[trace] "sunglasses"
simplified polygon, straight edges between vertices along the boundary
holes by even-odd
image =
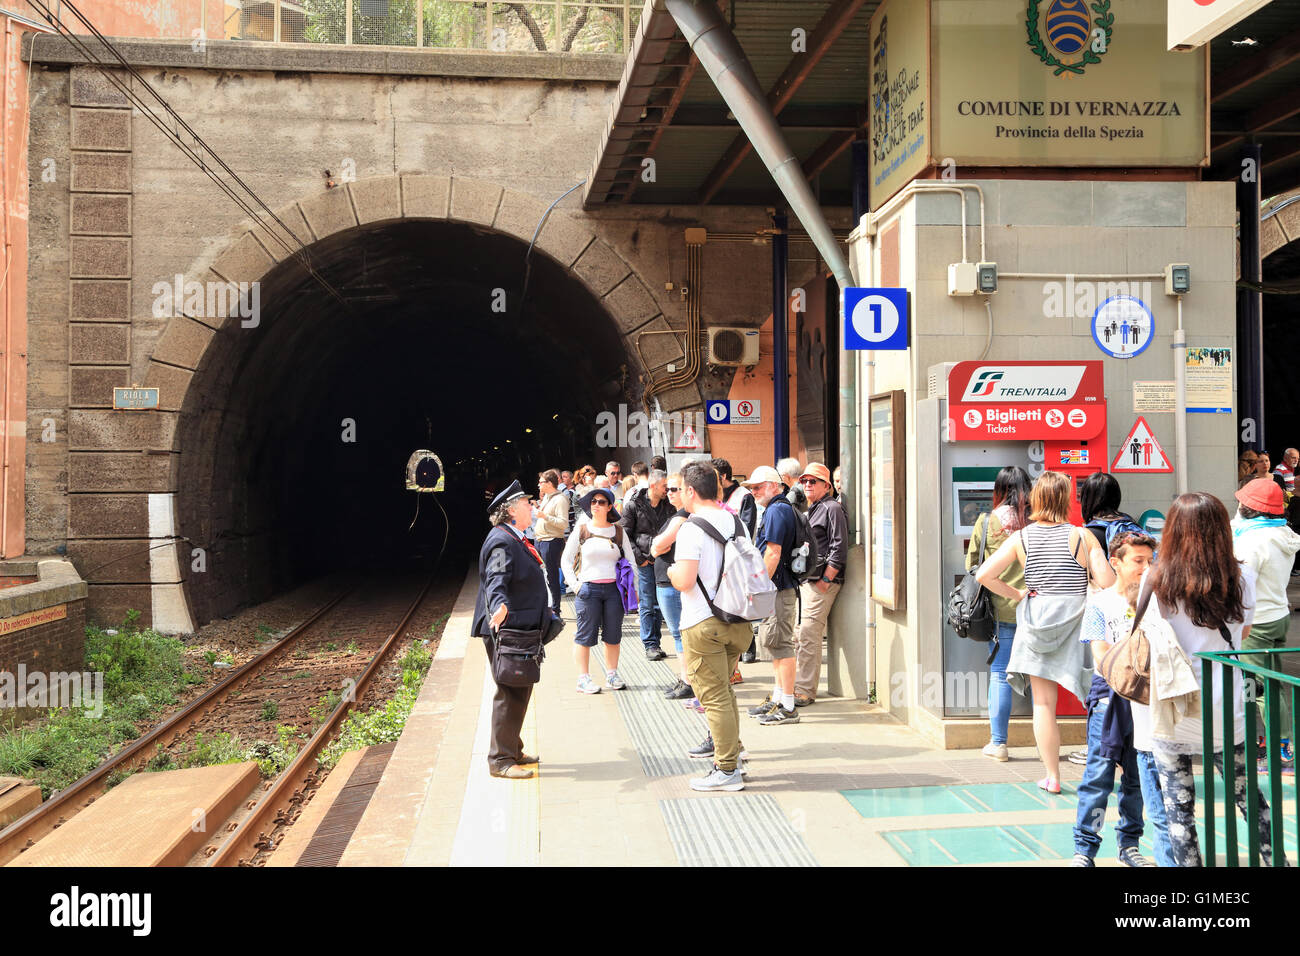
[[[670,493],[675,493],[680,491],[680,488],[676,486],[668,486],[666,490]]]
[[[594,507],[598,505],[602,507],[609,507],[609,502],[602,498],[598,498],[591,501],[591,506]]]
[[[800,480],[800,484],[805,485],[815,485],[821,481],[821,479],[813,478],[805,478]]]

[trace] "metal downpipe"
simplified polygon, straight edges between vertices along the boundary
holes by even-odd
[[[786,199],[790,210],[799,220],[840,286],[840,315],[843,311],[843,290],[853,284],[847,262],[811,190],[798,159],[788,145],[750,63],[713,0],[656,0],[655,8],[669,12]],[[856,494],[857,476],[852,452],[856,418],[854,367],[846,351],[840,348],[840,463],[848,501]]]

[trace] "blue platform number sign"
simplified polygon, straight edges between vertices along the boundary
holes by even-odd
[[[706,404],[706,414],[709,424],[717,425],[730,424],[730,402],[727,400],[708,400]]]
[[[906,350],[908,346],[908,290],[904,288],[847,288],[844,292],[844,347],[849,350]]]

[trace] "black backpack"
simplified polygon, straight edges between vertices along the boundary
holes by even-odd
[[[796,521],[796,538],[789,565],[790,570],[798,583],[803,584],[820,577],[824,564],[806,512],[802,511],[791,505]]]
[[[947,596],[946,615],[948,624],[960,637],[983,642],[994,640],[996,632],[996,620],[990,593],[976,580],[976,572],[985,560],[989,516],[985,514],[977,562]]]

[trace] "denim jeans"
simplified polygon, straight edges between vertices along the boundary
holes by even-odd
[[[621,640],[621,629],[624,613],[621,594],[616,583],[589,583],[581,584],[575,601],[577,624],[575,643],[588,647],[595,646],[599,637],[607,644],[619,644]]]
[[[556,614],[560,614],[560,597],[562,593],[562,584],[560,578],[560,560],[566,543],[563,539],[538,541],[537,546],[544,563],[551,600],[551,605]]]
[[[988,709],[991,728],[991,742],[999,744],[1006,744],[1010,717],[1013,700],[1013,692],[1006,679],[1006,669],[1010,657],[1016,626],[1014,622],[998,622],[996,626],[999,643],[998,653],[990,665],[990,679],[988,689]],[[989,648],[992,652],[993,646],[991,642]]]
[[[671,586],[656,586],[656,593],[658,606],[674,640],[677,652],[680,656],[683,651],[682,639],[680,626],[681,610],[681,593]]]
[[[1094,858],[1101,845],[1101,834],[1109,798],[1114,789],[1116,762],[1100,754],[1103,724],[1108,710],[1109,701],[1103,698],[1093,709],[1087,724],[1087,761],[1083,776],[1077,788],[1078,805],[1074,837],[1076,851]],[[1119,850],[1138,845],[1143,831],[1143,798],[1135,751],[1128,749],[1121,767],[1123,771],[1119,804],[1119,820],[1116,826],[1116,839]]]
[[[656,588],[653,564],[636,568],[638,609],[640,629],[640,638],[647,649],[660,646],[663,616],[659,610],[656,599]]]
[[[1154,854],[1156,865],[1160,867],[1177,867],[1169,837],[1167,817],[1164,804],[1160,781],[1153,754],[1148,751],[1137,751],[1137,764],[1141,786],[1146,817],[1151,824],[1153,831]]]

